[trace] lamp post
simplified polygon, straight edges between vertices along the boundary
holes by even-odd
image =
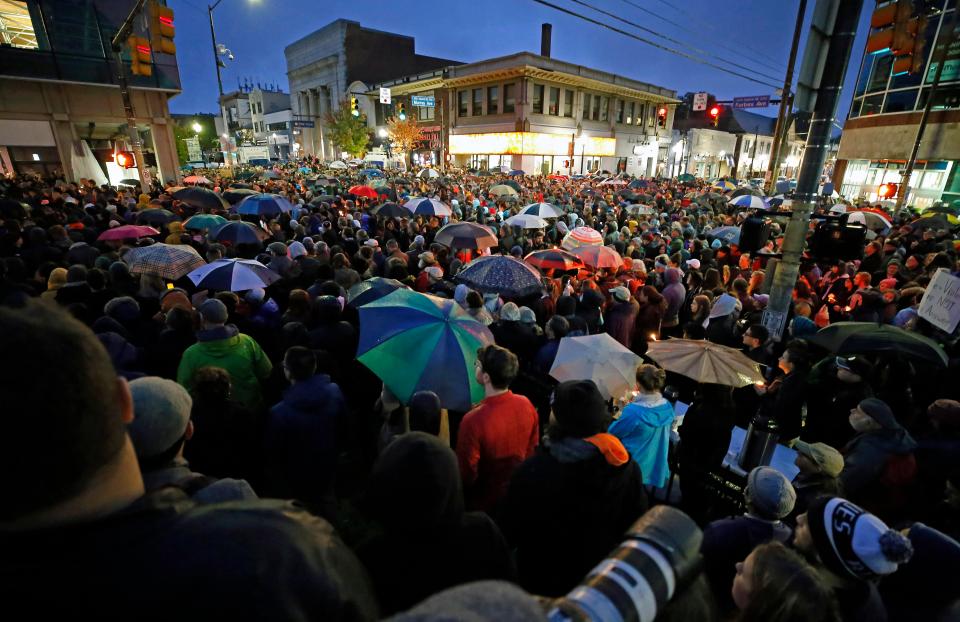
[[[206,161],[202,146],[200,143],[200,135],[203,129],[202,125],[198,121],[194,121],[191,127],[194,131],[196,135],[198,147],[200,148],[201,158],[203,162],[205,169],[206,167]]]
[[[217,44],[214,25],[213,12],[223,0],[217,0],[212,5],[208,5],[208,12],[211,36],[216,72],[218,88],[218,104],[220,108],[224,131],[223,139],[224,165],[229,168],[233,166],[233,156],[230,150],[231,144],[229,138],[230,134],[229,123],[223,101],[223,97],[224,93],[222,83],[221,68],[223,65],[219,55],[227,55],[230,60],[233,60],[232,52],[224,47]]]

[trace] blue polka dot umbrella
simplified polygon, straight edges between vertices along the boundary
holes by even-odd
[[[536,294],[541,292],[542,287],[539,273],[529,265],[513,257],[500,255],[494,255],[473,260],[458,273],[455,280],[483,293],[497,293],[503,296],[516,298]]]

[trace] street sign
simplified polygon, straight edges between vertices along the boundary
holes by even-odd
[[[733,106],[735,109],[758,108],[768,107],[770,103],[770,98],[767,94],[762,96],[738,97],[733,98]]]
[[[312,120],[308,120],[294,119],[292,122],[292,128],[314,128],[316,123]]]
[[[708,93],[704,92],[698,92],[694,94],[692,110],[695,111],[702,111],[706,110],[708,102]]]
[[[390,88],[380,87],[380,98],[379,100],[381,104],[391,104],[391,92]]]
[[[198,136],[184,138],[186,144],[188,155],[188,161],[202,161],[202,155]]]
[[[424,107],[431,108],[435,107],[435,98],[432,96],[417,96],[415,95],[411,97],[411,102],[413,106],[418,107]]]

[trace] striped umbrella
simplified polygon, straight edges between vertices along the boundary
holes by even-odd
[[[266,287],[280,279],[280,276],[258,261],[241,259],[220,259],[212,263],[201,266],[187,274],[188,278],[199,288],[221,291],[242,291]]]
[[[601,233],[590,227],[577,227],[568,233],[564,238],[560,246],[567,250],[571,250],[584,246],[603,246],[603,239]]]
[[[406,202],[403,206],[415,215],[436,216],[443,217],[452,215],[452,210],[446,205],[438,200],[424,197],[417,197]]]
[[[154,235],[159,235],[160,232],[152,227],[136,225],[125,225],[106,230],[98,236],[97,240],[116,240],[133,239],[142,237],[146,237]]]
[[[764,198],[752,195],[742,195],[728,201],[728,204],[734,206],[746,209],[769,209],[769,204]]]
[[[499,244],[498,238],[487,228],[474,222],[457,222],[445,225],[437,232],[434,241],[451,248],[482,250],[486,248],[495,247]]]
[[[520,214],[529,214],[537,216],[544,219],[561,217],[564,213],[559,209],[548,203],[541,202],[527,205],[521,210]]]
[[[548,226],[549,223],[544,219],[538,216],[531,214],[526,214],[522,213],[511,217],[506,220],[506,224],[524,229],[542,229]]]
[[[228,222],[224,217],[212,214],[198,214],[188,219],[184,224],[184,228],[198,230],[209,230],[215,228]]]
[[[131,249],[122,258],[128,265],[131,273],[152,275],[161,277],[168,280],[177,280],[193,270],[207,264],[194,248],[188,245],[174,245],[159,243],[148,246]]]
[[[554,269],[555,270],[565,271],[583,268],[585,264],[579,257],[569,252],[562,249],[547,249],[532,252],[524,258],[525,262],[542,270]]]
[[[880,232],[887,231],[893,226],[890,220],[884,215],[879,214],[873,211],[861,210],[863,211],[855,211],[849,214],[847,218],[847,223],[858,223],[862,224],[869,229]]]
[[[584,246],[572,250],[571,252],[582,260],[584,264],[595,269],[608,268],[615,269],[621,267],[623,264],[622,256],[614,250],[605,246]]]
[[[499,255],[477,258],[468,264],[455,277],[456,281],[484,293],[496,293],[504,296],[516,298],[540,293],[542,289],[540,274],[533,268],[522,261],[510,256]]]
[[[235,208],[236,213],[246,215],[254,215],[272,217],[277,216],[281,213],[289,213],[293,208],[292,204],[286,199],[278,195],[265,193],[261,193],[248,196],[241,201]]]

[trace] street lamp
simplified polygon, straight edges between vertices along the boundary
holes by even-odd
[[[200,122],[195,122],[192,124],[192,128],[196,134],[200,134],[202,131],[202,126],[198,123]]]
[[[388,135],[387,129],[381,128],[378,131],[378,136],[381,138],[386,138]]]
[[[200,144],[199,136],[203,129],[202,125],[198,121],[194,121],[191,126],[194,131],[196,135],[197,141],[197,146],[199,147],[201,155],[201,159],[204,164],[204,167],[206,167],[206,161],[202,146]]]
[[[229,167],[233,165],[233,158],[230,151],[229,134],[229,123],[223,101],[224,94],[221,73],[221,67],[225,66],[219,56],[225,56],[230,60],[234,59],[232,52],[223,45],[218,45],[216,39],[213,16],[213,12],[223,0],[217,0],[212,5],[208,5],[208,12],[218,87],[218,103],[220,107],[222,120],[224,128],[224,141],[225,165]]]

